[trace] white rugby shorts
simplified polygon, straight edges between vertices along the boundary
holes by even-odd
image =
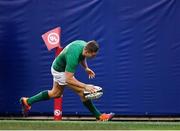
[[[53,79],[56,83],[57,81],[59,85],[66,85],[68,84],[64,81],[66,81],[65,78],[66,80],[65,76],[65,72],[59,72],[53,69],[53,67],[51,67],[51,72],[53,76]]]

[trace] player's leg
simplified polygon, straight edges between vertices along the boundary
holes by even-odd
[[[83,104],[96,118],[96,119],[101,120],[101,119],[105,120],[109,120],[115,115],[109,114],[101,114],[100,112],[93,103],[92,100],[89,100],[85,98],[84,93],[84,89],[77,87],[73,85],[68,84],[68,87],[71,89],[80,96],[80,98]],[[105,118],[104,115],[109,116]]]
[[[97,108],[95,106],[91,100],[87,100],[85,97],[83,91],[84,93],[84,89],[77,87],[73,85],[68,84],[68,87],[71,89],[80,96],[80,98],[83,104],[96,118],[96,119],[100,119],[99,118],[101,114]]]
[[[46,90],[39,93],[38,94],[27,99],[27,103],[30,105],[31,105],[37,102],[51,99],[52,98],[56,98],[61,96],[63,92],[64,88],[65,87],[61,86],[56,82],[53,83],[53,88],[50,90]]]
[[[84,93],[84,89],[77,87],[73,85],[68,84],[68,87],[71,89],[80,96],[80,98],[84,106],[95,116],[97,120],[104,121],[108,121],[112,119],[115,114],[113,113],[106,114],[106,113],[101,114],[100,112],[95,106],[92,101],[93,100],[89,100],[85,98]]]
[[[63,94],[64,86],[59,85],[57,82],[54,82],[53,87],[51,90],[46,90],[39,93],[29,98],[25,97],[22,97],[20,100],[20,101],[22,105],[23,114],[24,112],[25,114],[29,111],[31,107],[31,105],[37,102],[48,100],[52,98],[56,98],[61,96]]]
[[[56,83],[54,80],[54,84],[52,85],[54,85],[52,89],[48,91],[49,98],[57,98],[62,96],[64,89],[64,85],[59,85],[57,81]]]

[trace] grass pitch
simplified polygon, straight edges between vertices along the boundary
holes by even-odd
[[[50,121],[40,120],[42,121],[36,120],[0,120],[0,130],[180,130],[180,122],[126,122],[120,121],[122,122],[117,121],[107,122],[85,121]]]

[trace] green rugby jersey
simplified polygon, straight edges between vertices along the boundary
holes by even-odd
[[[84,60],[84,58],[86,57],[82,56],[83,49],[87,44],[88,43],[82,40],[77,40],[75,41],[74,41],[67,45],[58,56],[57,56],[52,65],[53,69],[59,72],[65,72],[65,71],[74,73],[80,61]]]

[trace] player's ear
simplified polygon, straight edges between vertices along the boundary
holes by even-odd
[[[85,50],[85,54],[88,54],[88,50],[86,48]]]

